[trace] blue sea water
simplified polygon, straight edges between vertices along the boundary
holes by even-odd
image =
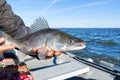
[[[66,32],[74,36],[78,37],[82,39],[86,42],[86,46],[88,46],[84,49],[79,51],[80,50],[76,51],[71,52],[81,57],[87,58],[91,58],[93,59],[95,63],[99,63],[100,60],[104,60],[106,61],[117,65],[120,66],[120,28],[60,28],[58,29]]]

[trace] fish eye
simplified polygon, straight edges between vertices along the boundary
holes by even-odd
[[[70,43],[73,43],[73,40],[71,39],[70,38],[68,42]]]

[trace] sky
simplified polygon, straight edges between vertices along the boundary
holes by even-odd
[[[40,17],[45,17],[43,18],[47,19],[49,26],[53,28],[59,28],[57,27],[67,28],[98,28],[120,28],[120,0],[7,0],[8,4],[10,4],[12,7],[14,13],[18,15],[22,18],[26,25],[27,26],[29,26],[34,23],[35,20]]]

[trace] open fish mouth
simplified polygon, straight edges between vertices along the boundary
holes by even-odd
[[[86,47],[85,43],[76,43],[76,44],[75,48],[77,49],[81,49],[80,50],[85,48]]]
[[[78,45],[73,49],[76,50],[80,50],[85,48],[87,46],[85,45]]]
[[[84,44],[80,45],[77,45],[68,49],[71,51],[76,50],[81,50],[85,48],[87,46]]]

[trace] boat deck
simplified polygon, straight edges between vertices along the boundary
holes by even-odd
[[[25,60],[27,61],[25,61],[32,74],[33,74],[36,80],[64,80],[62,79],[71,80],[114,80],[115,76],[110,74],[106,72],[93,67],[83,63],[70,57],[69,55],[63,54],[61,56],[57,58],[58,59],[53,58],[46,60],[39,60],[32,58],[30,58],[30,57]]]

